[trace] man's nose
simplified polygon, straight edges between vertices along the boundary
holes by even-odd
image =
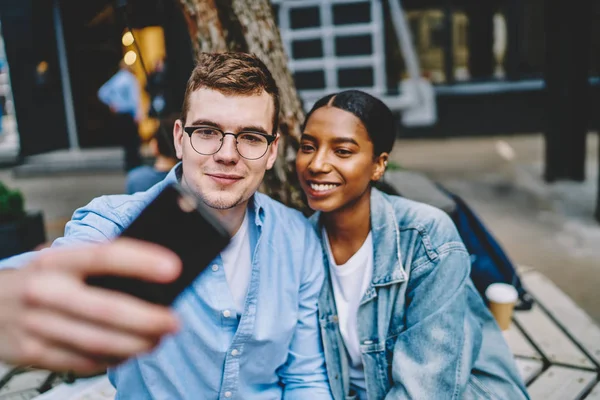
[[[236,162],[239,160],[239,154],[237,151],[237,142],[235,136],[232,134],[225,134],[222,140],[222,145],[218,152],[214,156],[216,161],[225,162],[227,163]]]

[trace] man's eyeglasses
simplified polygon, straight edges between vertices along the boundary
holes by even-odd
[[[276,136],[258,132],[244,131],[237,133],[224,132],[216,127],[208,126],[188,126],[183,128],[185,132],[189,135],[192,148],[198,153],[204,155],[212,155],[218,152],[222,146],[226,135],[231,135],[235,138],[236,144],[236,149],[240,156],[249,160],[255,160],[261,158],[266,154],[269,145],[275,140]]]

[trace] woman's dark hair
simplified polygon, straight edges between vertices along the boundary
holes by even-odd
[[[318,100],[306,116],[302,129],[303,131],[312,113],[318,109],[329,105],[351,113],[361,121],[374,145],[374,157],[382,153],[391,151],[395,141],[397,132],[397,125],[394,117],[391,111],[382,101],[367,93],[357,90],[348,90],[333,94],[328,95]]]

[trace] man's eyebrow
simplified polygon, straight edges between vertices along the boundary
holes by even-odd
[[[269,134],[263,127],[256,125],[252,125],[248,126],[238,127],[237,131],[240,132],[245,131],[243,132],[248,132],[248,131],[252,132],[256,132],[261,133],[268,135]]]
[[[256,125],[250,125],[248,126],[244,126],[236,128],[236,132],[248,132],[248,131],[261,133],[265,134],[269,134],[263,127]],[[213,121],[204,119],[197,119],[190,124],[193,126],[197,126],[201,125],[213,127],[223,130],[223,126]]]
[[[213,121],[208,120],[204,119],[196,119],[198,120],[194,120],[191,124],[191,126],[197,126],[204,125],[214,127],[221,129],[222,128],[221,125]]]

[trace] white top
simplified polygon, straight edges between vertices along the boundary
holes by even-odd
[[[363,390],[366,388],[358,334],[357,315],[360,302],[371,282],[373,270],[373,244],[371,231],[359,250],[343,265],[336,265],[326,231],[323,227],[323,235],[325,239],[329,260],[329,266],[333,290],[339,322],[340,332],[349,357],[350,375],[351,384]]]
[[[229,286],[234,302],[238,314],[242,314],[244,309],[244,305],[251,276],[252,268],[250,242],[248,232],[248,215],[247,212],[240,227],[236,233],[232,238],[229,244],[221,253],[221,257],[227,282]]]

